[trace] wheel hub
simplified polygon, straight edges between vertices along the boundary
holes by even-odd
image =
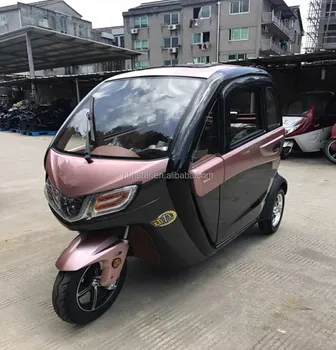
[[[279,223],[280,222],[283,209],[283,197],[281,193],[279,193],[276,198],[273,209],[272,218],[272,223],[273,227],[276,227]]]
[[[101,275],[102,270],[100,264],[98,263],[88,267],[83,274],[78,285],[77,290],[77,295],[76,297],[78,306],[84,311],[88,312],[92,312],[98,309],[104,305],[110,298],[113,294],[117,286],[117,283],[112,285],[108,287],[104,287],[100,285]]]

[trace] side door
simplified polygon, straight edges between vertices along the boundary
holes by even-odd
[[[194,150],[190,172],[192,179],[194,200],[197,207],[200,219],[206,232],[212,243],[216,244],[219,212],[220,194],[220,187],[224,180],[224,161],[219,151],[219,145],[221,137],[220,132],[220,122],[219,118],[220,104],[218,100],[216,100],[206,118],[206,121],[195,151]]]
[[[242,81],[230,90],[223,93],[223,102],[225,126],[225,144],[222,157],[224,162],[224,181],[220,189],[220,208],[217,244],[223,244],[255,223],[262,210],[266,196],[272,184],[280,162],[280,155],[285,136],[285,132],[282,127],[281,114],[279,109],[277,96],[270,82],[249,78],[246,82]]]

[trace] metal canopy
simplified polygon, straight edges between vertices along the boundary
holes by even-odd
[[[27,26],[11,32],[0,35],[0,74],[11,73],[17,73],[30,71],[31,78],[35,78],[34,70],[40,70],[70,66],[75,65],[85,65],[110,61],[133,59],[142,53],[131,50],[87,39],[77,37],[34,26]]]
[[[319,62],[323,62],[336,63],[336,51],[324,51],[320,52],[304,54],[300,54],[279,56],[274,56],[253,58],[249,58],[245,60],[236,61],[232,62],[227,62],[231,64],[242,65],[258,65],[262,66],[281,65],[295,65],[304,63],[305,64],[311,64]]]

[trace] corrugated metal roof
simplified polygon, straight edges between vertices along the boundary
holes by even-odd
[[[40,70],[77,65],[87,65],[96,63],[129,59],[141,55],[141,53],[131,50],[91,40],[73,36],[38,27],[28,26],[17,30],[0,35],[0,74],[25,72],[29,71],[26,41],[27,33],[31,38],[31,43],[33,54],[35,70]]]

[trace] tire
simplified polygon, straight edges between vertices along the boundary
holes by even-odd
[[[331,148],[332,145],[336,145],[336,139],[330,139],[325,145],[325,146],[323,150],[324,154],[328,160],[334,164],[336,164],[336,157],[333,157],[330,152]]]
[[[259,228],[262,233],[268,235],[274,234],[278,229],[280,226],[282,220],[285,204],[285,193],[283,189],[280,189],[277,194],[273,203],[273,208],[271,217],[267,220],[259,222]],[[273,220],[274,210],[275,205],[278,199],[279,200],[280,195],[282,199],[282,203],[281,210],[278,217],[277,216],[277,220]]]
[[[52,301],[55,312],[65,322],[74,324],[83,325],[87,324],[95,320],[101,316],[110,308],[117,298],[123,286],[127,272],[127,262],[126,260],[114,290],[109,291],[103,287],[98,287],[99,292],[107,293],[104,299],[106,301],[99,307],[92,311],[83,309],[83,304],[81,304],[77,295],[80,286],[86,278],[86,273],[89,274],[89,269],[96,268],[99,263],[81,269],[73,272],[66,272],[60,271],[55,280],[52,293]],[[92,296],[91,292],[88,292],[81,297],[83,297],[90,293],[90,301]],[[88,286],[83,289],[88,289],[90,284],[88,282]]]
[[[292,152],[290,150],[289,152],[284,149],[283,149],[281,153],[281,159],[283,160],[288,159]]]

